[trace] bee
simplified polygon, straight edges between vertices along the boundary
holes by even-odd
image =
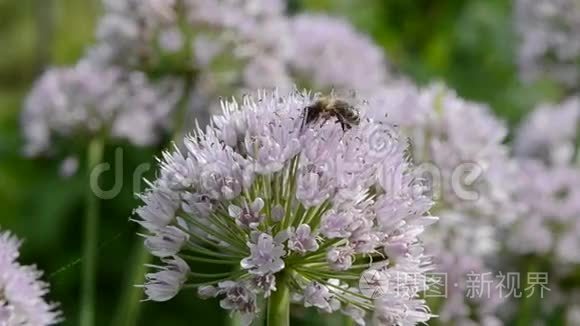
[[[322,120],[321,125],[322,125],[331,118],[336,118],[336,123],[340,123],[343,131],[351,129],[353,125],[358,125],[360,122],[360,118],[358,110],[352,105],[344,100],[328,97],[322,97],[314,102],[314,103],[304,108],[302,128],[306,126],[319,121]]]

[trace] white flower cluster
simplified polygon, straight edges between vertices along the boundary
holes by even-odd
[[[540,105],[532,112],[527,117],[518,130],[515,142],[514,149],[516,156],[533,158],[542,160],[549,163],[558,164],[568,164],[573,158],[578,127],[580,126],[580,98],[573,96],[565,100],[559,104],[544,104]]]
[[[289,54],[290,42],[287,18],[284,14],[286,5],[285,1],[277,0],[191,0],[184,2],[188,8],[188,18],[193,26],[199,26],[208,33],[198,33],[193,42],[196,62],[204,73],[204,77],[209,84],[228,82],[228,86],[235,85],[244,89],[270,88],[291,89],[292,83],[286,68],[286,61]],[[239,62],[237,67],[215,67],[232,60]],[[216,79],[216,68],[218,74]]]
[[[520,163],[520,178],[518,182],[520,189],[518,193],[518,200],[526,205],[527,210],[516,223],[507,243],[511,250],[520,254],[537,254],[541,256],[550,255],[553,261],[569,266],[580,263],[580,255],[576,249],[580,242],[580,194],[580,171],[576,166],[566,165],[547,166],[544,162],[522,159]]]
[[[150,82],[142,72],[127,72],[117,67],[101,67],[87,61],[82,61],[73,67],[49,69],[37,82],[26,100],[22,118],[22,122],[26,143],[25,153],[33,156],[50,152],[53,144],[63,138],[76,139],[98,135],[106,135],[112,138],[126,139],[137,146],[151,145],[157,141],[160,134],[170,126],[170,115],[180,96],[181,90],[179,83],[171,79],[164,79],[154,83]]]
[[[316,96],[295,92],[285,95],[265,92],[243,97],[241,104],[235,101],[223,102],[223,115],[214,117],[212,125],[204,131],[198,130],[185,141],[185,149],[165,153],[161,165],[161,173],[142,197],[144,205],[138,209],[139,223],[150,232],[144,241],[150,251],[164,262],[157,272],[148,274],[145,290],[151,300],[162,301],[170,299],[184,287],[196,287],[202,298],[219,297],[221,307],[241,314],[246,322],[252,321],[259,309],[259,297],[268,297],[281,288],[289,288],[295,301],[324,312],[342,311],[361,325],[371,318],[367,313],[373,312],[374,320],[381,325],[411,325],[428,320],[432,316],[419,296],[426,286],[424,273],[430,269],[430,260],[424,253],[418,235],[437,219],[426,214],[432,202],[423,195],[424,185],[415,179],[405,158],[405,142],[401,142],[392,126],[384,122],[377,122],[366,115],[367,108],[364,103],[355,103],[361,110],[361,122],[345,132],[333,119],[317,121],[303,127],[303,109],[315,101]],[[358,283],[364,273],[372,273],[387,285],[379,298],[368,297],[359,291]],[[230,265],[223,273],[204,274],[192,271],[195,266],[190,262],[206,262],[217,266]]]
[[[540,269],[549,274],[550,290],[541,311],[549,314],[560,308],[567,309],[568,315],[573,318],[580,298],[577,292],[567,284],[580,262],[580,256],[577,249],[580,243],[580,170],[577,165],[578,129],[580,118],[580,102],[577,97],[571,97],[558,104],[542,104],[529,114],[517,131],[514,141],[514,161],[516,169],[510,173],[510,180],[513,184],[512,193],[513,202],[519,206],[520,211],[516,219],[504,229],[504,256],[513,263],[523,262],[529,264],[531,260]]]
[[[150,0],[143,1],[128,0],[105,1],[105,14],[100,21],[97,34],[98,42],[91,53],[99,62],[118,63],[135,67],[145,66],[152,67],[167,65],[174,66],[169,70],[194,71],[203,82],[201,86],[208,92],[223,92],[225,88],[232,92],[234,87],[251,89],[276,86],[290,88],[292,84],[286,71],[285,60],[288,54],[288,24],[284,15],[285,1],[273,0]]]
[[[213,100],[219,96],[239,94],[257,89],[277,89],[290,91],[295,81],[322,90],[336,89],[367,93],[387,80],[387,67],[382,51],[366,36],[355,31],[346,21],[322,15],[302,15],[290,17],[285,14],[286,1],[276,0],[104,0],[104,14],[98,22],[95,44],[90,47],[85,57],[74,67],[49,69],[38,81],[31,93],[22,118],[28,153],[35,154],[52,149],[53,134],[60,136],[72,136],[71,128],[83,131],[110,130],[114,137],[126,138],[136,145],[150,145],[159,131],[177,119],[175,111],[186,109],[197,116],[220,110]],[[142,85],[124,95],[123,90],[132,87],[136,78]],[[133,121],[142,121],[143,128],[133,128]],[[176,89],[166,94],[170,79]],[[183,108],[175,108],[181,95]]]
[[[313,88],[323,90],[335,89],[350,91],[359,91],[365,93],[372,91],[384,84],[388,80],[387,65],[383,49],[379,48],[369,37],[356,31],[350,23],[341,19],[323,15],[307,14],[301,14],[291,18],[291,30],[293,50],[289,63],[292,71],[298,80]]]
[[[491,270],[488,260],[496,255],[498,247],[497,240],[497,226],[508,222],[502,220],[517,213],[511,200],[512,188],[505,179],[508,163],[507,150],[502,143],[507,134],[507,128],[493,116],[488,107],[461,99],[452,91],[438,83],[422,89],[407,82],[399,82],[377,91],[371,101],[371,106],[387,108],[383,111],[374,112],[375,119],[387,118],[399,125],[412,144],[412,149],[409,154],[430,182],[431,194],[437,203],[432,212],[440,217],[440,222],[423,234],[429,252],[435,259],[436,271],[446,273],[453,284],[460,285],[448,288],[448,296],[438,313],[443,322],[464,324],[472,322],[483,324],[496,322],[495,311],[501,300],[494,296],[473,300],[466,295],[465,283],[468,272],[484,273]]]
[[[153,52],[155,48],[172,53],[181,50],[185,45],[180,32],[176,24],[176,16],[174,10],[177,1],[173,0],[103,0],[105,14],[99,20],[96,32],[97,44],[90,50],[89,57],[103,64],[113,64],[134,66],[134,67],[152,60]]]
[[[60,321],[60,315],[55,304],[46,302],[44,297],[48,292],[48,285],[40,280],[42,273],[37,270],[35,266],[26,266],[18,263],[20,241],[8,232],[0,232],[0,325],[7,326],[17,326],[21,325],[38,326],[54,325]]]
[[[113,62],[120,59],[133,64],[154,63],[177,52],[184,53],[191,69],[196,69],[204,83],[203,87],[223,91],[224,87],[240,87],[250,89],[275,86],[279,89],[291,89],[292,78],[319,88],[336,88],[350,90],[369,90],[387,81],[387,69],[383,51],[366,36],[359,33],[346,21],[324,15],[305,14],[289,17],[285,15],[285,2],[278,0],[177,0],[148,1],[123,0],[106,2],[106,13],[99,25],[98,37],[100,41],[93,52],[104,61]]]
[[[488,216],[508,205],[510,190],[505,180],[501,180],[508,163],[507,147],[503,143],[507,134],[507,128],[503,123],[495,118],[487,106],[462,99],[453,91],[440,84],[436,84],[420,89],[406,82],[388,86],[375,93],[371,101],[377,107],[386,107],[385,111],[374,112],[375,119],[387,118],[398,124],[409,139],[412,147],[410,154],[415,162],[420,165],[431,181],[432,194],[441,204],[437,207],[465,211],[477,211],[483,215]]]
[[[520,167],[517,182],[517,199],[527,209],[514,226],[508,245],[514,252],[522,254],[537,254],[541,256],[549,254],[557,262],[563,266],[580,263],[580,257],[574,247],[580,243],[580,185],[580,169],[574,164],[580,118],[580,99],[573,97],[564,101],[559,105],[540,105],[521,125],[517,134],[515,152]]]
[[[515,4],[515,21],[517,32],[520,38],[520,43],[518,57],[521,75],[526,80],[534,80],[546,77],[571,88],[578,87],[580,80],[578,60],[580,60],[580,40],[577,36],[580,32],[580,4],[575,0],[517,0]]]

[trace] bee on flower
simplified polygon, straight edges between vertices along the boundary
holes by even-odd
[[[261,312],[268,311],[268,320],[276,325],[287,325],[291,302],[327,313],[342,312],[360,325],[372,321],[380,325],[412,325],[429,320],[432,316],[419,294],[426,289],[425,274],[432,267],[417,236],[437,219],[427,214],[432,202],[422,193],[424,186],[414,175],[405,155],[406,142],[399,139],[396,128],[384,122],[378,123],[366,116],[366,102],[348,99],[360,115],[360,122],[344,129],[332,118],[303,126],[304,110],[322,97],[317,94],[294,91],[287,94],[264,92],[222,102],[223,113],[215,117],[205,131],[198,128],[184,140],[184,147],[164,153],[158,178],[150,182],[150,188],[140,196],[144,204],[136,210],[138,221],[148,232],[145,243],[150,252],[162,260],[148,275],[144,287],[149,300],[168,301],[183,288],[195,288],[201,298],[219,297],[221,307],[239,315],[247,325]],[[366,271],[378,272],[388,285],[381,296],[367,296],[359,290],[359,281]],[[202,273],[194,269],[199,262],[215,265],[215,273]],[[376,137],[385,140],[377,147]],[[270,310],[260,303],[267,301]]]

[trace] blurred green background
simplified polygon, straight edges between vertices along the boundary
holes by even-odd
[[[26,94],[35,78],[49,65],[73,64],[93,40],[94,25],[100,11],[99,0],[0,0],[0,228],[11,230],[25,241],[22,252],[22,263],[36,263],[45,273],[45,280],[51,283],[50,299],[60,302],[66,320],[64,325],[75,325],[77,320],[82,227],[84,182],[82,171],[72,178],[64,179],[58,175],[59,162],[43,159],[29,160],[22,156],[22,140],[19,128],[19,114]],[[289,0],[289,10],[296,12],[306,10],[321,11],[349,18],[356,27],[372,36],[385,49],[393,70],[410,77],[421,84],[436,80],[444,80],[464,97],[490,104],[497,114],[513,125],[540,100],[559,98],[561,94],[555,86],[545,83],[525,85],[520,82],[516,71],[514,50],[518,42],[512,28],[512,2],[503,0],[341,0]],[[128,185],[115,200],[103,201],[99,251],[98,318],[97,325],[108,325],[119,306],[119,295],[126,281],[126,272],[131,264],[131,253],[137,227],[128,220],[138,203]],[[222,324],[226,315],[215,302],[199,300],[187,290],[169,303],[143,303],[139,325],[173,325]],[[161,149],[137,150],[123,144],[109,144],[106,159],[112,163],[114,146],[125,146],[124,171],[131,171],[141,162],[151,162]],[[115,176],[108,174],[103,186],[111,185]],[[306,318],[304,324],[314,324],[313,318]]]

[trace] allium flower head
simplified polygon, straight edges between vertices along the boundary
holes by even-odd
[[[173,79],[165,79],[156,83],[150,82],[143,73],[137,72],[130,73],[114,67],[102,67],[89,61],[82,61],[75,66],[68,68],[54,68],[45,72],[37,82],[27,98],[21,121],[26,141],[26,154],[37,155],[51,151],[54,143],[64,138],[75,139],[105,134],[112,138],[126,139],[138,146],[150,145],[156,141],[161,132],[170,125],[170,114],[181,93],[180,84]],[[135,128],[135,124],[139,124],[139,128]]]
[[[44,297],[48,292],[48,285],[40,280],[42,272],[38,271],[35,266],[27,266],[21,265],[16,261],[19,256],[19,251],[20,241],[8,232],[5,231],[0,233],[0,325],[11,326],[25,325],[36,326],[40,326],[53,325],[60,321],[60,313],[56,309],[56,305],[45,301]]]
[[[350,91],[355,89],[365,93],[373,90],[387,81],[387,64],[383,50],[376,45],[369,37],[359,32],[348,22],[341,19],[323,15],[301,14],[291,18],[291,30],[293,50],[293,54],[289,59],[290,65],[299,79],[310,83],[311,87],[322,90],[337,89]]]
[[[521,76],[527,80],[534,80],[542,78],[548,78],[571,88],[578,86],[579,79],[578,70],[578,61],[580,57],[580,40],[577,36],[580,31],[580,4],[575,0],[517,0],[515,6],[515,25],[520,39],[518,58]]]
[[[289,46],[287,21],[284,16],[285,2],[277,0],[105,0],[105,13],[99,21],[97,35],[98,43],[91,49],[90,56],[96,61],[130,67],[142,67],[157,68],[169,65],[171,71],[195,71],[205,88],[212,92],[226,88],[233,92],[233,88],[240,85],[249,89],[279,85],[292,86],[284,67]]]
[[[522,159],[519,163],[520,169],[519,179],[516,180],[519,189],[517,200],[523,203],[527,209],[515,225],[507,243],[512,251],[523,254],[535,254],[539,255],[552,254],[550,258],[564,264],[575,264],[580,262],[580,256],[574,248],[580,245],[580,222],[578,218],[580,214],[580,172],[577,167],[569,165],[548,166],[543,162]]]
[[[149,231],[146,244],[154,255],[161,257],[166,266],[149,275],[145,290],[151,300],[166,301],[181,287],[196,287],[201,298],[218,297],[222,308],[240,313],[248,323],[261,308],[258,304],[260,298],[268,297],[282,286],[290,289],[297,302],[324,312],[341,311],[361,324],[370,319],[373,311],[376,320],[385,325],[411,325],[428,320],[431,316],[423,301],[417,297],[425,289],[424,274],[430,267],[430,262],[417,238],[424,228],[437,219],[426,214],[432,202],[422,194],[424,185],[415,179],[404,153],[406,143],[399,140],[397,132],[391,125],[368,118],[366,104],[353,98],[362,118],[360,124],[346,131],[331,118],[303,126],[303,109],[315,101],[318,95],[294,92],[286,95],[260,91],[254,96],[245,96],[240,103],[235,100],[222,102],[223,114],[214,118],[205,131],[198,129],[185,140],[184,150],[176,149],[164,154],[159,177],[142,196],[145,205],[137,209],[140,224]],[[357,288],[364,271],[371,271],[390,282],[381,297],[367,296]],[[198,273],[195,262],[205,262],[223,268],[211,274]],[[394,281],[397,276],[415,280],[418,284]]]
[[[547,315],[564,308],[574,315],[580,296],[570,286],[569,280],[574,278],[580,259],[578,248],[580,244],[580,179],[580,169],[573,163],[565,163],[561,161],[551,164],[544,160],[534,160],[527,157],[516,157],[518,171],[511,180],[516,186],[514,201],[521,205],[524,209],[518,217],[505,231],[505,255],[509,261],[516,262],[525,261],[532,257],[538,261],[543,261],[542,270],[549,274],[549,289],[544,298],[547,304],[542,305],[543,312]],[[546,120],[547,125],[552,123]]]
[[[288,20],[284,14],[286,3],[280,0],[186,0],[187,19],[192,29],[197,31],[192,41],[193,47],[194,62],[200,71],[205,88],[213,88],[206,91],[206,96],[212,97],[218,92],[223,95],[225,88],[231,95],[240,90],[251,90],[261,88],[272,88],[275,84],[278,88],[290,90],[293,84],[286,67],[287,60],[290,54],[290,42]]]
[[[501,198],[504,193],[503,186],[495,176],[496,170],[503,170],[507,152],[507,148],[502,144],[507,134],[507,129],[504,123],[496,119],[487,106],[463,99],[452,90],[441,84],[437,83],[421,89],[409,83],[400,82],[377,91],[370,101],[378,107],[386,107],[385,112],[375,111],[372,115],[377,119],[389,118],[399,125],[412,144],[411,154],[416,163],[432,163],[441,175],[437,176],[439,184],[434,184],[433,195],[442,197],[437,198],[455,205],[476,205],[481,209],[494,212],[498,203],[509,198]],[[470,166],[479,169],[483,172],[466,190],[477,190],[479,197],[466,200],[452,188],[452,174],[462,167],[471,172]]]
[[[498,224],[507,224],[507,217],[515,218],[516,212],[511,196],[513,191],[507,171],[511,171],[512,163],[508,160],[506,147],[502,143],[507,133],[506,127],[494,117],[486,106],[465,100],[441,84],[436,84],[420,89],[407,81],[384,87],[369,101],[377,107],[385,106],[387,110],[374,112],[373,116],[378,119],[390,118],[400,125],[402,130],[412,144],[412,149],[409,153],[430,181],[432,195],[438,200],[434,212],[441,221],[422,235],[429,253],[433,256],[437,272],[445,273],[459,286],[449,287],[447,302],[437,312],[444,323],[481,323],[485,320],[492,318],[501,301],[498,295],[488,295],[479,300],[471,300],[466,294],[465,282],[469,272],[486,272],[492,270],[485,265],[489,257],[493,257],[498,250],[496,229]],[[473,173],[473,179],[462,178]],[[459,175],[463,181],[457,183]]]
[[[565,100],[560,104],[543,104],[538,106],[524,121],[518,130],[515,142],[515,154],[520,157],[526,157],[540,159],[549,163],[560,164],[568,164],[572,159],[577,131],[580,126],[580,98],[574,96]]]
[[[152,50],[155,46],[172,51],[179,50],[183,45],[182,41],[177,45],[175,41],[167,42],[168,34],[174,33],[177,17],[173,11],[176,1],[172,0],[104,0],[104,13],[97,25],[96,36],[98,43],[91,51],[92,58],[106,64],[122,64],[135,66],[149,59],[153,55]],[[164,45],[171,43],[170,50]]]

